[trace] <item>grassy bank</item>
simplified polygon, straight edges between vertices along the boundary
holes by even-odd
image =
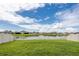
[[[13,34],[11,35],[18,36],[27,36],[25,37],[32,36],[37,36],[41,35],[46,36],[67,36],[69,34],[54,34],[50,33],[52,34]]]
[[[17,40],[19,41],[15,41],[6,43],[0,44],[0,55],[7,56],[69,56],[73,55],[76,56],[78,55],[79,57],[79,42],[70,41],[62,40]]]
[[[34,36],[38,36],[38,34],[11,34],[14,36],[22,36],[20,37],[24,36],[22,37]]]

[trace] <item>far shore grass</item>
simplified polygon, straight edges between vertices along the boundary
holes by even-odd
[[[69,34],[51,34],[53,33],[49,34],[51,33],[47,34],[39,34],[35,33],[37,34],[13,34],[11,35],[17,36],[21,36],[25,37],[32,36],[41,36],[39,35],[48,36],[67,36]]]

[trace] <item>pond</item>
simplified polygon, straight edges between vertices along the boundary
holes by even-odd
[[[66,36],[31,36],[29,37],[19,37],[15,40],[35,40],[33,39],[37,40],[42,39],[40,40],[44,39],[42,40],[47,39],[65,39]]]

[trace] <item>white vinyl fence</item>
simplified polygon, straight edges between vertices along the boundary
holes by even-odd
[[[13,41],[15,38],[10,34],[0,33],[0,43],[5,43],[6,42]]]
[[[65,38],[68,40],[77,41],[79,41],[79,34],[71,34]]]

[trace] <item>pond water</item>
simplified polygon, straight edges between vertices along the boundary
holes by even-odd
[[[42,39],[40,40],[44,39],[42,40],[47,39],[65,39],[65,36],[31,36],[29,37],[18,37],[17,40],[35,40],[33,39],[37,40]]]

